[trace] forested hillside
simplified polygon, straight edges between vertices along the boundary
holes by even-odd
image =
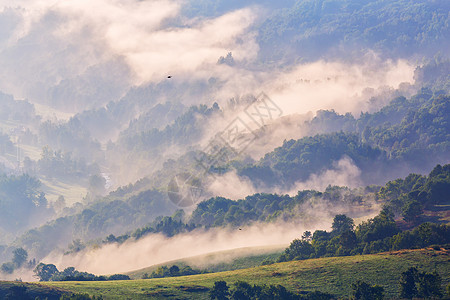
[[[304,0],[296,2],[290,7],[277,12],[261,25],[259,38],[263,47],[262,53],[267,54],[272,58],[282,58],[286,55],[300,53],[309,59],[318,59],[325,55],[342,57],[344,53],[348,59],[353,58],[352,54],[368,49],[378,52],[387,57],[407,57],[418,53],[435,55],[437,49],[444,49],[449,46],[449,40],[443,37],[449,33],[448,15],[448,4],[444,1],[414,1],[410,0],[388,1],[361,1],[353,0],[339,1],[335,0],[327,1],[313,1]],[[271,46],[275,43],[277,53]],[[270,53],[265,52],[266,48]]]
[[[288,186],[298,181],[304,181],[313,174],[332,168],[332,163],[344,157],[349,157],[362,172],[363,183],[380,183],[381,174],[398,174],[396,168],[407,168],[411,171],[418,171],[429,168],[437,163],[449,161],[450,145],[450,97],[443,95],[432,96],[431,92],[424,89],[421,93],[408,100],[404,98],[397,98],[378,112],[372,114],[364,113],[357,119],[350,115],[341,116],[332,111],[322,111],[309,123],[309,127],[312,132],[325,132],[325,134],[294,140],[285,141],[282,146],[267,154],[258,162],[252,165],[246,166],[240,170],[240,174],[247,177],[258,184],[272,185],[283,184]]]

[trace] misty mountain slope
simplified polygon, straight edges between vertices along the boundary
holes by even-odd
[[[131,87],[119,100],[112,99],[103,107],[86,110],[75,115],[91,133],[95,137],[105,142],[109,139],[115,140],[119,132],[123,135],[127,135],[138,134],[142,131],[147,131],[154,128],[161,129],[173,122],[185,111],[184,105],[192,106],[203,103],[208,101],[214,86],[201,80],[186,82],[182,81],[177,78],[168,79],[164,74],[157,83],[149,83]]]
[[[386,109],[387,113],[373,114],[374,119],[366,124],[378,124],[378,118],[384,121],[391,111],[404,113],[402,106],[411,102],[413,107],[399,124],[391,126],[375,126],[373,130],[374,134],[366,134],[367,142],[363,142],[357,133],[346,133],[342,132],[303,138],[304,139],[286,141],[283,146],[268,154],[257,163],[239,167],[241,173],[257,184],[268,186],[283,186],[296,183],[298,179],[307,179],[313,174],[335,167],[333,163],[345,156],[350,158],[352,163],[362,170],[360,178],[373,182],[369,176],[379,171],[384,175],[378,179],[394,176],[393,168],[396,164],[401,166],[405,163],[415,162],[419,168],[423,168],[417,156],[424,157],[429,153],[433,153],[433,160],[445,159],[445,155],[449,153],[448,148],[448,109],[449,101],[448,96],[441,95],[432,97],[413,97],[411,101],[400,98],[391,103],[392,109]],[[121,234],[126,231],[151,222],[158,215],[170,215],[176,208],[167,201],[165,192],[158,192],[147,190],[152,186],[157,186],[164,191],[168,181],[182,166],[195,168],[193,156],[186,155],[183,160],[168,162],[162,170],[151,177],[136,184],[119,189],[103,200],[87,206],[81,213],[68,217],[70,228],[78,228],[77,233],[69,236],[89,239],[104,236],[110,233]],[[198,212],[207,204],[201,204],[194,214],[197,224],[204,226],[231,224],[240,224],[233,221],[241,215],[250,220],[259,218],[270,219],[278,215],[280,211],[291,208],[298,202],[282,201],[278,196],[266,198],[263,194],[260,203],[268,202],[255,211],[238,213],[232,201],[223,199],[222,212],[216,216],[218,211],[203,213]],[[409,142],[393,143],[388,138],[393,134],[397,134],[396,140],[403,141],[404,134]],[[249,198],[242,205],[251,205],[253,198]],[[401,171],[405,172],[413,167],[409,166]],[[417,102],[423,103],[416,111]],[[364,115],[363,119],[370,119],[370,115]],[[429,165],[430,159],[422,162]],[[28,237],[36,242],[36,237]],[[370,142],[378,147],[371,147]],[[362,131],[368,133],[369,129]],[[381,145],[385,150],[380,150]]]
[[[449,3],[445,0],[433,1],[420,0],[373,1],[345,0],[321,1],[300,0],[290,7],[278,10],[259,28],[258,40],[261,46],[260,57],[277,58],[294,57],[299,53],[304,59],[313,60],[325,57],[351,57],[369,49],[377,52],[384,57],[419,57],[436,54],[440,51],[443,55],[450,46],[447,37],[450,33],[448,18]]]
[[[346,138],[340,137],[341,149],[324,160],[316,159],[322,164],[305,168],[290,166],[305,173],[301,179],[305,180],[311,175],[330,168],[345,155],[353,159],[360,155],[362,160],[366,150],[361,149],[351,149],[346,146],[347,138],[359,147],[372,147],[375,154],[380,144],[372,143],[365,145],[368,141],[362,139],[364,129],[366,135],[369,128],[376,128],[382,125],[398,124],[407,113],[411,113],[432,100],[433,93],[428,89],[424,89],[419,93],[409,99],[400,96],[376,112],[372,113],[364,113],[356,120],[351,114],[341,115],[331,111],[319,111],[316,116],[310,122],[308,116],[294,115],[289,115],[272,124],[267,125],[265,129],[258,132],[259,138],[249,149],[249,155],[253,150],[272,149],[263,143],[275,144],[270,141],[274,138],[279,139],[283,136],[288,139],[290,134],[297,136],[312,136],[318,133],[330,133],[343,131],[350,135]],[[155,155],[162,156],[159,152],[174,146],[183,146],[193,150],[198,147],[198,143],[208,131],[209,124],[220,123],[220,115],[203,112],[205,106],[192,106],[188,111],[162,130],[154,129],[135,134],[129,129],[123,133],[117,144],[123,148],[122,152],[128,155],[135,153],[152,154],[150,158]],[[168,160],[163,164],[146,170],[147,174],[156,172],[150,176],[149,187],[165,188],[172,177],[181,172],[199,172],[195,166],[200,153],[192,152]],[[253,161],[244,152],[243,157],[238,158],[228,165],[216,166],[209,171],[213,173],[222,172],[236,168],[241,175],[246,174],[247,169],[256,167],[244,166]],[[283,185],[287,186],[300,179],[287,176],[283,179],[276,177],[279,175],[268,169],[262,172],[256,172],[251,180],[258,181],[258,176],[267,176],[266,185],[271,186]],[[375,155],[379,159],[387,161],[389,153],[382,154],[381,152]],[[321,151],[326,154],[334,152],[330,149]],[[322,146],[327,146],[331,147],[332,143],[328,145],[325,141]],[[135,160],[141,162],[138,154]],[[429,167],[440,162],[436,160]],[[350,138],[355,133],[358,137]],[[129,164],[136,163],[130,160]],[[141,122],[146,122],[144,117]],[[371,170],[376,174],[376,169]],[[383,177],[378,182],[383,182]],[[366,158],[367,164],[370,159]]]
[[[8,121],[15,122],[18,124],[23,124],[34,125],[39,122],[39,118],[36,114],[33,104],[26,100],[17,100],[11,95],[0,92],[0,120],[2,123]]]
[[[213,2],[206,0],[188,0],[183,8],[182,13],[187,16],[193,17],[194,16],[215,16],[223,14],[234,10],[253,5],[253,6],[257,5],[262,6],[267,9],[275,10],[284,8],[292,6],[295,2],[295,0],[272,1],[266,0],[249,0],[245,1],[233,0],[218,0]]]
[[[341,213],[356,219],[360,219],[377,212],[381,206],[389,209],[397,219],[404,218],[414,226],[424,222],[449,223],[445,215],[427,215],[425,211],[446,211],[449,200],[446,195],[450,189],[450,165],[438,165],[426,176],[415,174],[410,174],[406,177],[387,182],[384,186],[367,186],[363,188],[351,189],[347,187],[329,186],[322,192],[315,190],[301,190],[294,196],[264,193],[257,193],[238,200],[233,200],[222,197],[214,197],[198,203],[192,214],[186,216],[183,210],[178,210],[171,216],[160,216],[146,226],[135,230],[125,235],[119,236],[110,235],[103,239],[103,244],[121,244],[128,240],[137,241],[151,234],[156,234],[160,233],[167,237],[171,237],[201,228],[210,229],[214,227],[227,228],[234,230],[239,227],[274,223],[289,226],[293,224],[301,224],[305,226],[314,226],[319,219],[328,220]],[[407,218],[411,216],[407,208],[413,203],[418,205],[422,208],[414,216],[414,221]]]
[[[186,109],[181,103],[166,102],[164,103],[159,103],[153,107],[147,112],[142,114],[137,118],[130,121],[129,126],[120,134],[125,136],[142,132],[148,131],[155,128],[156,129],[161,130],[178,117],[184,113]]]
[[[157,217],[161,215],[170,215],[177,209],[166,198],[166,194],[153,190],[148,190],[122,200],[106,199],[82,207],[80,211],[64,217],[61,217],[38,228],[28,231],[16,239],[15,244],[22,245],[29,250],[31,255],[40,259],[44,257],[57,248],[66,248],[74,239],[80,239],[83,241],[96,239],[111,233],[117,235],[123,234],[138,227],[144,226],[152,221]]]
[[[73,77],[66,78],[60,81],[55,85],[49,88],[47,92],[47,105],[65,112],[82,111],[88,109],[93,109],[101,107],[111,101],[119,98],[126,92],[129,87],[129,82],[125,79],[131,76],[130,71],[126,65],[121,59],[117,59],[88,67],[83,73]]]
[[[183,214],[180,210],[171,217],[158,218],[156,222],[123,236],[110,235],[103,239],[99,249],[97,241],[78,248],[70,247],[71,254],[62,256],[61,263],[86,268],[94,264],[98,273],[116,270],[132,270],[132,266],[148,266],[178,258],[203,253],[213,252],[219,249],[229,249],[250,241],[254,245],[277,245],[285,242],[276,237],[292,231],[296,239],[285,253],[290,255],[288,259],[306,259],[317,257],[354,255],[429,246],[438,243],[445,243],[448,239],[448,217],[448,193],[450,189],[450,165],[442,166],[438,165],[426,176],[411,174],[405,178],[389,182],[381,188],[372,186],[357,190],[343,187],[328,187],[324,193],[309,190],[299,192],[295,197],[272,194],[256,194],[237,201],[218,197],[199,203],[197,208],[187,220],[190,224],[182,222]],[[333,218],[337,214],[366,217],[353,220],[359,224],[355,231],[358,243],[343,244],[337,235],[346,233],[335,228],[341,226],[334,223],[332,233],[317,229],[312,237],[315,250],[298,246],[300,233],[307,228],[317,228],[328,229]],[[106,267],[97,262],[109,260],[109,255],[118,255],[129,263],[124,264],[120,261],[111,263]],[[374,216],[382,204],[384,209],[376,216],[367,220],[368,214]],[[411,205],[419,205],[419,210],[410,210]],[[148,257],[148,253],[155,253],[155,257]],[[347,216],[339,215],[336,220]],[[309,244],[307,237],[302,240]],[[414,230],[404,232],[405,228]],[[279,261],[287,257],[282,255]],[[133,257],[128,257],[131,252]]]
[[[442,90],[447,93],[450,91],[450,61],[448,58],[447,60],[437,57],[435,57],[432,61],[416,68],[414,75],[416,81],[422,84],[423,86],[435,89],[436,90]]]
[[[67,152],[69,151],[75,154],[79,158],[83,157],[89,161],[93,161],[94,157],[98,157],[101,149],[101,145],[97,140],[93,139],[89,132],[83,125],[77,117],[73,117],[66,123],[58,124],[47,121],[40,124],[39,131],[40,144],[49,146],[55,149]]]
[[[37,136],[34,132],[34,128],[39,125],[41,118],[36,113],[34,105],[26,100],[17,100],[11,95],[5,94],[0,92],[0,160],[0,170],[5,173],[11,173],[17,166],[18,153],[17,146],[17,141],[21,144],[34,144],[37,140]]]
[[[296,196],[269,194],[258,194],[250,195],[242,199],[235,201],[221,197],[216,197],[199,203],[189,219],[189,223],[209,227],[244,226],[259,222],[274,222],[278,221],[293,222],[299,221],[305,224],[312,222],[317,218],[328,218],[325,207],[334,207],[333,212],[344,211],[349,215],[356,217],[365,216],[378,209],[377,204],[373,201],[376,188],[370,188],[358,190],[354,190],[344,187],[329,186],[324,192],[320,192],[312,190],[307,190],[299,191]],[[323,208],[323,212],[318,215],[313,211],[315,206]]]
[[[355,119],[352,114],[348,113],[344,115],[340,115],[333,110],[321,110],[317,112],[315,117],[311,121],[306,122],[310,135],[317,133],[323,134],[341,131],[348,132],[356,132],[360,134],[363,132],[366,127],[377,127],[383,125],[395,125],[401,122],[408,112],[416,111],[433,97],[433,93],[430,89],[422,88],[417,94],[408,99],[403,96],[398,97],[394,99],[377,111],[371,113],[367,112],[361,112],[360,118]]]
[[[239,171],[239,175],[249,177],[256,185],[263,184],[270,186],[284,186],[288,187],[298,181],[305,181],[313,174],[319,173],[331,168],[335,162],[345,157],[349,157],[356,165],[362,168],[366,168],[370,166],[375,166],[386,161],[386,155],[379,149],[371,147],[360,142],[359,137],[353,134],[347,134],[342,132],[325,135],[319,135],[312,137],[306,137],[296,141],[292,140],[286,141],[281,147],[277,148],[271,153],[265,155],[259,162],[254,165],[245,167]]]
[[[220,113],[220,109],[217,104],[215,104],[209,108],[207,105],[191,106],[187,112],[176,118],[174,122],[166,126],[164,129],[160,130],[153,128],[149,130],[139,132],[136,134],[129,136],[122,136],[118,143],[120,145],[128,150],[147,151],[151,153],[153,147],[153,151],[163,149],[172,145],[179,146],[186,146],[195,145],[203,137],[203,129],[210,118],[214,118],[214,114]]]
[[[47,200],[41,189],[41,183],[35,178],[28,175],[13,176],[0,175],[0,226],[1,230],[9,233],[2,237],[2,242],[5,242],[4,239],[10,239],[9,234],[16,235],[22,233],[26,230],[41,225],[54,215],[53,208],[49,207]]]
[[[443,96],[433,97],[431,91],[425,89],[409,99],[402,97],[394,99],[391,103],[375,113],[363,113],[357,120],[349,114],[342,116],[332,112],[321,111],[312,121],[304,123],[305,134],[325,132],[325,135],[306,137],[296,141],[286,141],[282,147],[268,154],[258,163],[245,156],[228,164],[211,167],[210,172],[219,175],[236,168],[239,175],[247,177],[264,191],[268,188],[288,188],[297,182],[307,180],[312,176],[328,170],[346,170],[356,179],[352,184],[361,184],[382,183],[397,176],[404,176],[409,172],[428,172],[434,164],[446,162],[446,116],[447,98]],[[159,170],[146,170],[155,172],[135,187],[132,185],[118,190],[120,195],[152,188],[165,189],[171,178],[181,172],[200,172],[198,164],[195,160],[202,152],[189,152],[175,160],[170,159],[163,164]],[[186,123],[198,135],[204,125],[202,121],[196,123],[198,119],[194,118],[196,108],[191,108],[189,112],[173,124],[160,131],[152,130],[165,143],[161,144],[153,143],[146,147],[142,146],[141,151],[152,151],[161,147],[182,142],[195,143],[185,130],[179,131]],[[412,142],[400,144],[406,131],[410,132],[407,137]],[[390,143],[388,138],[399,139],[399,143]],[[396,138],[390,137],[393,131],[397,133]],[[423,153],[433,153],[430,159]],[[420,113],[428,110],[432,113],[426,114]],[[407,119],[406,115],[416,117]],[[392,168],[393,164],[397,164],[397,168]],[[180,136],[181,140],[173,139]],[[277,123],[270,126],[278,126]]]
[[[339,117],[334,113],[321,113],[311,121],[311,128],[315,131],[330,131],[347,129],[349,133],[337,132],[294,140],[285,141],[282,146],[267,154],[258,162],[240,169],[239,174],[247,177],[256,184],[263,184],[270,186],[281,184],[293,184],[298,181],[305,181],[313,174],[318,174],[333,167],[333,163],[348,156],[361,172],[361,181],[367,184],[376,183],[388,179],[386,176],[402,176],[402,172],[423,172],[438,163],[445,163],[449,162],[450,119],[450,96],[441,95],[432,97],[428,94],[414,97],[408,101],[402,97],[393,101],[391,105],[374,114],[364,114],[357,120],[348,115]],[[400,123],[396,122],[392,125],[389,121],[393,119],[399,120],[399,116],[403,116]],[[395,166],[399,167],[400,173],[396,173]],[[320,119],[325,117],[330,117],[325,121]],[[341,123],[336,126],[336,122]]]

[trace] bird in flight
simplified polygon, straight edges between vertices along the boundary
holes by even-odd
[[[169,79],[173,77],[170,75],[166,77]]]

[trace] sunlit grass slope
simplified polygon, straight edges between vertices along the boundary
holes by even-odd
[[[449,251],[441,250],[425,249],[427,250],[409,250],[378,254],[343,257],[333,257],[289,262],[232,271],[181,277],[124,281],[94,282],[49,282],[45,285],[81,293],[88,293],[92,295],[102,295],[107,299],[124,299],[165,298],[208,299],[208,290],[218,280],[225,280],[230,284],[239,280],[243,280],[253,284],[281,284],[293,291],[310,291],[317,290],[334,294],[338,296],[347,296],[351,294],[351,284],[357,280],[361,279],[372,284],[377,284],[383,286],[387,297],[391,298],[397,296],[399,286],[398,282],[402,272],[412,266],[416,266],[419,270],[431,272],[435,270],[439,273],[443,280],[443,286],[450,282],[450,268]]]

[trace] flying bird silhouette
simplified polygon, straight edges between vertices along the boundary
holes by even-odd
[[[170,75],[166,77],[169,79],[173,77]]]

